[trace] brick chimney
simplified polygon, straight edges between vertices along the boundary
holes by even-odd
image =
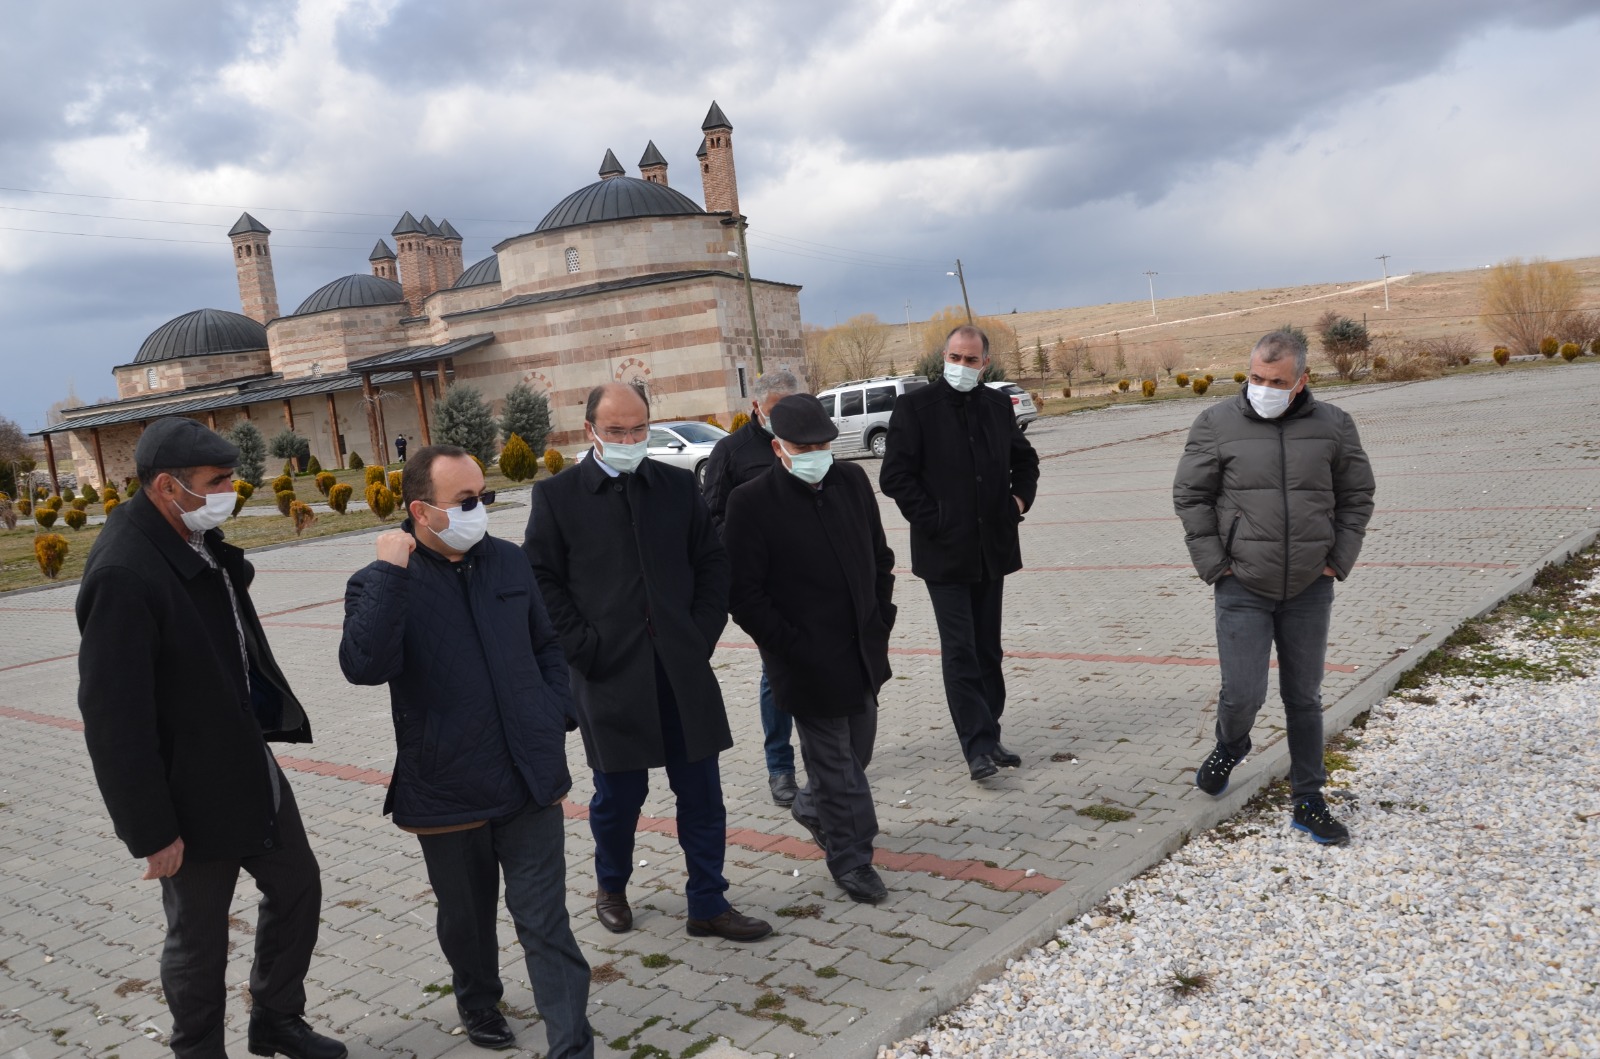
[[[449,288],[458,280],[464,271],[462,253],[463,237],[450,223],[447,219],[442,219],[439,225],[444,253],[444,266],[441,276],[440,289]]]
[[[369,256],[373,276],[381,278],[398,281],[397,271],[396,256],[385,241],[380,238]]]
[[[668,186],[668,164],[651,139],[639,163],[640,175],[646,181]]]
[[[246,212],[238,220],[228,233],[233,246],[237,277],[243,314],[263,324],[280,316],[269,244],[270,229]]]
[[[425,236],[424,241],[428,281],[423,295],[424,299],[443,286],[442,279],[446,271],[443,260],[444,256],[443,237],[442,229],[426,214],[419,223],[424,230]]]
[[[399,277],[411,315],[420,315],[422,300],[431,292],[432,268],[426,250],[426,231],[408,210],[397,223],[391,233],[397,242]]]
[[[731,139],[732,125],[714,100],[702,126],[704,141],[702,146],[701,171],[706,211],[711,212],[726,212],[739,216],[737,187]]]

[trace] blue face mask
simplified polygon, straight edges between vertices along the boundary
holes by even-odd
[[[817,484],[825,477],[833,462],[833,453],[829,450],[823,450],[800,453],[792,453],[780,442],[780,447],[788,460],[787,469],[803,482],[813,485]]]

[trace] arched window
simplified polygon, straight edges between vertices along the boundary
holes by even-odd
[[[568,247],[565,251],[565,257],[566,269],[569,274],[579,273],[580,269],[580,263],[579,252],[576,247]]]
[[[148,390],[157,388],[157,373],[155,368],[147,368],[146,375],[146,381]]]

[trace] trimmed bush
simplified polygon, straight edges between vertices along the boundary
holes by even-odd
[[[141,487],[139,480],[135,477],[129,479],[126,485],[124,494],[126,499],[132,499],[139,491]]]
[[[1248,377],[1246,373],[1242,372],[1236,372],[1233,377],[1235,383],[1243,385],[1247,382]]]
[[[50,494],[48,489],[43,486],[37,486],[34,491],[34,498],[41,501],[47,499]]]
[[[1210,383],[1205,377],[1193,380],[1191,387],[1192,392],[1197,396],[1205,394],[1209,388]]]
[[[1185,388],[1189,386],[1191,382],[1190,376],[1184,373],[1180,373],[1176,375],[1174,380],[1176,385],[1181,388]]]
[[[1561,345],[1560,350],[1560,355],[1566,362],[1571,363],[1581,355],[1581,347],[1575,343],[1568,342]]]
[[[34,518],[38,526],[45,529],[53,528],[58,516],[56,510],[48,507],[41,506],[34,511]]]
[[[294,481],[292,476],[288,474],[282,474],[273,479],[271,485],[273,492],[294,491]]]
[[[1067,386],[1062,388],[1062,398],[1071,398],[1072,394],[1072,390],[1070,386]]]
[[[1141,391],[1144,397],[1149,398],[1155,395],[1157,388],[1157,382],[1153,379],[1144,379],[1141,383]]]
[[[63,485],[60,491],[60,495],[65,503],[70,503],[76,499],[77,495],[71,485]]]
[[[100,503],[100,495],[92,484],[86,484],[80,496],[91,504]]]
[[[1492,358],[1496,364],[1503,367],[1507,364],[1510,358],[1510,352],[1508,348],[1504,346],[1495,346],[1492,353]]]
[[[42,534],[35,537],[34,553],[42,573],[52,581],[57,578],[71,549],[65,537],[54,534]]]
[[[1118,390],[1122,392],[1127,392],[1130,388],[1131,384],[1130,380],[1123,378],[1118,381],[1117,386]]]
[[[63,506],[63,500],[61,494],[56,494],[47,498],[45,504],[53,510],[59,512]]]
[[[325,471],[321,471],[315,475],[314,481],[317,489],[322,495],[327,496],[333,485],[337,483],[337,478],[333,473]]]
[[[730,432],[737,431],[749,422],[749,416],[746,412],[740,411],[732,416],[730,428]]]
[[[18,521],[18,515],[13,502],[8,495],[0,492],[0,526],[9,531],[15,529]]]
[[[114,509],[120,505],[121,501],[114,496],[107,498],[103,503],[103,514],[109,516]]]
[[[312,455],[309,460],[306,469],[306,473],[315,476],[324,473],[324,469],[315,455]]]
[[[403,472],[398,470],[387,472],[386,483],[388,488],[395,498],[397,502],[401,502],[403,495],[402,482]]]
[[[356,470],[363,469],[366,465],[358,453],[353,451],[349,454],[348,461],[348,465],[349,469]]]
[[[1373,358],[1372,365],[1372,369],[1374,373],[1382,373],[1388,370],[1389,364],[1387,356],[1380,355]]]
[[[86,523],[88,517],[86,511],[81,508],[72,508],[65,512],[62,519],[69,527],[75,531],[81,530]]]
[[[385,485],[376,482],[368,485],[365,496],[368,507],[380,520],[387,520],[395,513],[396,499],[393,493]]]
[[[296,501],[291,503],[289,515],[293,520],[295,531],[297,536],[316,521],[316,516],[311,506],[303,502]]]
[[[1209,384],[1215,382],[1215,376],[1209,373],[1204,375],[1204,380]]]
[[[1546,336],[1540,341],[1539,348],[1539,352],[1547,359],[1553,359],[1559,351],[1559,342],[1552,336]]]
[[[281,514],[287,517],[290,513],[291,505],[296,502],[296,495],[293,489],[275,491],[275,501],[277,508]]]
[[[268,451],[272,457],[291,459],[304,453],[309,453],[309,442],[293,430],[286,428],[273,436],[268,445]]]
[[[237,479],[233,484],[234,491],[246,500],[248,500],[252,497],[256,487],[249,480]]]
[[[330,508],[339,514],[345,515],[349,500],[353,493],[353,489],[349,484],[340,483],[333,486],[328,492],[328,500]]]
[[[562,471],[565,465],[565,460],[561,453],[552,447],[544,453],[543,462],[549,474],[554,475]]]
[[[33,502],[26,498],[22,498],[15,501],[15,508],[20,515],[24,517],[30,517],[33,512]]]
[[[384,466],[380,464],[375,464],[364,467],[364,480],[366,485],[379,484],[383,483],[385,479],[385,473]]]
[[[520,435],[512,433],[507,440],[499,456],[499,466],[502,473],[513,482],[520,482],[536,476],[539,464],[532,449]]]
[[[87,509],[89,502],[87,498],[81,496],[72,499],[69,506],[74,510],[83,511]]]

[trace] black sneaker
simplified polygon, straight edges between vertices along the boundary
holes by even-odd
[[[1345,845],[1349,843],[1349,831],[1331,815],[1323,798],[1318,794],[1298,800],[1294,808],[1293,827],[1309,834],[1318,844]]]
[[[1227,751],[1222,745],[1218,744],[1196,772],[1194,781],[1197,788],[1212,796],[1220,796],[1228,789],[1231,772],[1248,753],[1250,748],[1248,743],[1244,753],[1236,756]]]

